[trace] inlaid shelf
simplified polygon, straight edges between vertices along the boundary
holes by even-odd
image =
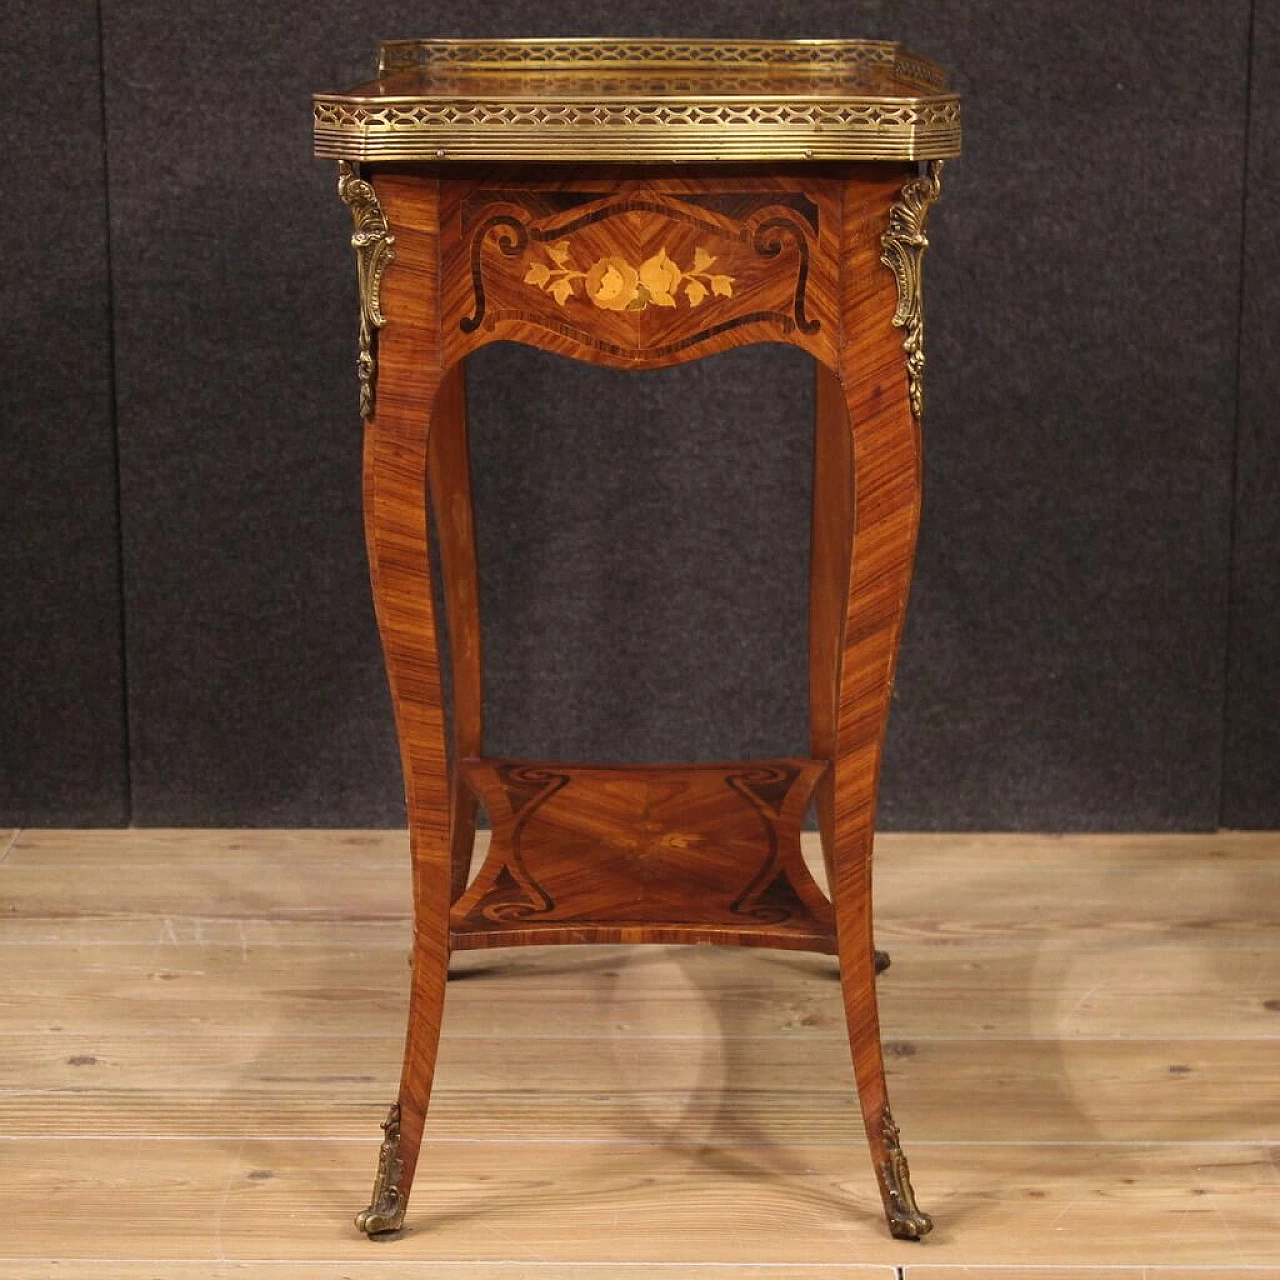
[[[493,830],[487,858],[469,889],[451,911],[451,936],[454,949],[545,943],[714,943],[835,952],[835,929],[831,905],[808,871],[800,852],[801,823],[826,762],[783,759],[721,764],[601,767],[507,760],[465,760],[461,775],[490,814]]]
[[[403,1225],[426,1122],[452,951],[547,943],[660,942],[773,947],[836,953],[860,1106],[885,1215],[893,1235],[918,1240],[932,1225],[917,1207],[885,1086],[872,943],[871,866],[879,766],[918,526],[925,354],[921,275],[928,212],[940,194],[942,161],[959,153],[959,103],[940,68],[893,43],[868,41],[388,41],[374,82],[314,99],[316,154],[339,161],[338,192],[352,213],[360,300],[357,364],[360,412],[365,420],[364,505],[371,581],[401,750],[413,864],[415,933],[408,1030],[399,1093],[386,1122],[372,1204],[356,1220],[367,1234],[394,1232]],[[809,758],[636,767],[485,757],[480,614],[464,374],[468,354],[501,339],[620,369],[652,370],[755,342],[785,342],[814,357],[816,397],[809,609]],[[454,716],[445,729],[429,540],[433,513],[446,603]],[[830,896],[823,894],[800,858],[799,830],[811,800],[817,815]],[[495,828],[487,859],[469,884],[478,802]]]

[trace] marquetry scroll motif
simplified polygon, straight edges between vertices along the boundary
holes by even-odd
[[[391,1105],[387,1120],[381,1126],[384,1133],[370,1206],[356,1215],[355,1224],[360,1231],[372,1235],[399,1230],[403,1223],[408,1202],[402,1191],[404,1169],[400,1154],[400,1112],[399,1103]]]
[[[644,362],[670,358],[750,325],[756,330],[747,340],[790,339],[804,345],[824,327],[809,303],[820,236],[818,205],[797,192],[739,192],[724,198],[725,213],[715,207],[715,199],[644,190],[608,194],[557,190],[490,192],[463,205],[452,258],[451,281],[465,270],[470,295],[454,322],[459,335],[513,336],[533,342],[522,330],[534,326],[557,336],[549,345]],[[826,297],[834,296],[834,253],[822,258]]]
[[[920,421],[923,413],[924,327],[922,288],[923,253],[928,246],[925,226],[930,208],[940,195],[943,161],[932,161],[925,174],[907,183],[891,209],[888,228],[883,235],[881,261],[892,270],[897,283],[898,302],[892,322],[897,327],[904,329],[903,348],[906,354],[910,400],[915,418]]]
[[[906,1158],[901,1147],[899,1132],[887,1103],[881,1113],[881,1129],[887,1156],[881,1170],[886,1194],[888,1222],[892,1236],[903,1239],[920,1239],[932,1230],[933,1220],[920,1210],[915,1199]]]
[[[779,838],[779,827],[798,773],[791,765],[762,763],[727,773],[725,781],[729,789],[746,801],[758,814],[765,855],[754,874],[741,891],[729,904],[729,912],[771,924],[782,923],[797,914],[803,915],[808,909],[788,875]]]
[[[768,927],[812,937],[830,937],[833,931],[830,906],[809,874],[800,853],[799,832],[809,796],[826,765],[813,761],[761,761],[732,765],[656,766],[564,766],[515,761],[469,760],[461,763],[462,777],[483,802],[494,826],[488,859],[453,913],[453,935],[569,925],[582,932],[596,926],[676,926],[695,931],[699,924],[748,930]]]
[[[538,881],[525,863],[522,836],[523,830],[544,804],[571,782],[570,776],[562,771],[537,765],[513,764],[502,768],[501,777],[512,825],[510,855],[500,868],[481,910],[485,919],[493,923],[522,920],[554,912],[557,903]]]
[[[367,419],[373,417],[376,376],[375,334],[386,322],[380,306],[381,282],[387,267],[395,257],[395,237],[390,234],[388,224],[372,184],[358,177],[350,164],[343,160],[339,165],[338,195],[351,209],[354,225],[351,243],[356,255],[360,312],[358,370],[361,415]]]
[[[820,322],[806,317],[806,291],[810,266],[809,246],[803,227],[791,216],[772,216],[756,226],[751,241],[756,252],[766,258],[775,258],[780,255],[788,241],[795,246],[798,258],[792,307],[792,317],[795,327],[805,334],[815,334],[820,328]],[[788,323],[786,331],[791,331]]]

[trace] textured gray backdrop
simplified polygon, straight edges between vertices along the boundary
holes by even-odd
[[[136,0],[58,1],[0,14],[12,220],[3,240],[0,408],[8,491],[0,509],[0,583],[5,603],[0,821],[13,823],[394,824],[403,819],[396,756],[362,561],[353,358],[355,303],[347,213],[332,194],[333,167],[310,160],[308,93],[368,78],[378,36],[603,34],[899,37],[952,67],[965,98],[966,147],[931,222],[926,510],[886,766],[881,820],[896,828],[1195,828],[1280,825],[1280,564],[1276,218],[1280,213],[1280,21],[1265,3],[1117,2],[650,3],[615,20],[604,6],[563,0],[497,5],[226,3],[182,12]],[[796,352],[761,346],[659,374],[628,376],[502,345],[480,353],[471,376],[493,750],[610,759],[717,757],[803,750],[810,372]]]

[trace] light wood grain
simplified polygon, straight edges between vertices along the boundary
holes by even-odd
[[[1151,937],[1150,941],[1074,952],[1010,946],[972,950],[901,943],[881,984],[885,1038],[1211,1039],[1280,1036],[1280,947],[1217,949]],[[395,945],[379,945],[372,928],[366,945],[280,947],[263,956],[250,943],[13,947],[7,959],[0,1006],[5,1032],[109,1033],[127,1024],[135,1035],[250,1034],[398,1035],[410,977],[399,933]],[[844,1033],[833,959],[771,952],[753,959],[707,948],[609,948],[459,954],[453,960],[447,1023],[450,1035],[566,1037],[605,1033],[616,1036],[839,1037]]]
[[[415,1222],[393,1246],[398,1259],[801,1263],[908,1262],[907,1245],[888,1239],[860,1145],[686,1147],[650,1144],[434,1143],[427,1138]],[[1227,1146],[938,1146],[916,1143],[913,1175],[929,1192],[939,1223],[926,1255],[940,1262],[1280,1265],[1276,1148]],[[368,1260],[370,1246],[350,1225],[349,1210],[365,1192],[372,1142],[229,1139],[223,1142],[113,1140],[49,1142],[15,1139],[3,1144],[7,1211],[0,1223],[0,1256],[47,1258],[51,1237],[31,1230],[56,1191],[58,1252],[62,1257],[138,1257],[139,1241],[155,1259],[313,1257]]]
[[[94,1260],[63,1260],[53,1263],[0,1258],[7,1280],[187,1280],[417,1280],[591,1280],[820,1280],[895,1280],[896,1269],[884,1265],[824,1264],[818,1272],[811,1266],[698,1265],[694,1270],[647,1265],[531,1263],[349,1261],[340,1263],[264,1260],[217,1263],[153,1263]],[[905,1267],[905,1280],[1216,1280],[1220,1277],[1237,1277],[1241,1280],[1280,1280],[1280,1270],[1264,1267],[1165,1268],[1161,1267],[954,1267],[923,1265]]]
[[[574,1264],[546,1261],[488,1263],[459,1260],[410,1262],[354,1260],[338,1263],[316,1261],[266,1260],[192,1263],[180,1262],[151,1263],[92,1260],[62,1260],[52,1263],[0,1258],[5,1280],[287,1280],[819,1280],[810,1266],[697,1265],[695,1270],[644,1265]],[[895,1280],[895,1269],[887,1265],[830,1264],[822,1267],[820,1280]],[[1130,1272],[1126,1280],[1136,1280]]]
[[[511,1263],[347,1261],[342,1263],[278,1260],[194,1264],[171,1261],[158,1268],[154,1263],[74,1260],[45,1263],[0,1258],[7,1280],[153,1280],[160,1275],[165,1280],[413,1280],[568,1280],[819,1280],[894,1280],[897,1272],[889,1266],[824,1264],[816,1274],[812,1266],[699,1265],[693,1270],[645,1265],[537,1263]],[[1264,1267],[1165,1268],[1161,1267],[1116,1268],[1080,1267],[939,1267],[926,1265],[906,1267],[904,1280],[1215,1280],[1226,1275],[1244,1280],[1280,1280],[1280,1270]]]
[[[839,1040],[676,1038],[489,1039],[451,1036],[445,1028],[430,1129],[437,1138],[700,1143],[858,1142],[861,1134],[844,1045]],[[88,1133],[126,1137],[283,1136],[365,1138],[377,1129],[383,1096],[394,1087],[400,1037],[205,1036],[62,1035],[7,1036],[0,1059],[0,1134],[57,1139]],[[936,1041],[889,1041],[888,1074],[916,1141],[1005,1142],[1280,1142],[1280,1106],[1274,1041]]]
[[[905,1267],[905,1280],[1216,1280],[1220,1277],[1236,1276],[1243,1280],[1280,1280],[1280,1270],[1269,1267],[1254,1267],[1220,1264],[1207,1268],[1128,1267],[1124,1268],[1094,1267],[1032,1267],[984,1266],[970,1267],[934,1266],[926,1264]]]
[[[820,1280],[896,1280],[894,1267],[870,1264],[823,1264],[816,1274],[813,1266],[697,1265],[695,1270],[640,1264],[565,1264],[557,1262],[357,1261],[338,1262],[271,1260],[162,1264],[97,1260],[62,1260],[52,1263],[0,1258],[7,1280],[189,1280],[417,1280],[592,1280]],[[1248,1280],[1280,1280],[1280,1270],[1267,1267],[1216,1266],[1208,1268],[1124,1267],[954,1267],[923,1265],[905,1267],[905,1280],[1215,1280],[1225,1276]]]
[[[29,831],[22,831],[3,866],[9,911],[0,928],[3,937],[18,920],[64,922],[83,917],[186,917],[217,920],[252,918],[358,921],[400,919],[410,915],[408,842],[404,832],[326,832],[270,831]]]
[[[877,837],[877,926],[880,937],[967,945],[1015,941],[1044,950],[1070,950],[1127,935],[1211,939],[1213,947],[1280,945],[1280,834],[1276,833],[1221,833],[1214,835],[992,835],[888,834]],[[9,910],[0,921],[0,941],[111,939],[113,920],[124,917],[132,931],[147,916],[211,926],[229,920],[253,922],[263,938],[262,921],[393,922],[410,916],[408,842],[404,832],[174,831],[23,831],[3,865]],[[825,881],[818,837],[812,832],[804,840],[807,861],[820,882]],[[479,833],[477,856],[487,849],[488,832]]]
[[[984,1266],[983,1279],[1074,1280],[1129,1280],[1175,1266],[1273,1280],[1280,1265],[1280,1090],[1274,1088],[1280,1021],[1280,936],[1272,927],[1277,837],[906,837],[885,843],[879,874],[881,897],[911,905],[880,987],[897,1115],[911,1141],[914,1179],[939,1226],[922,1248],[885,1240],[864,1161],[832,960],[817,956],[664,948],[543,949],[456,957],[413,1233],[380,1249],[356,1238],[349,1216],[363,1201],[385,1104],[395,1091],[407,986],[408,915],[381,887],[357,901],[357,882],[394,877],[407,861],[403,836],[385,833],[24,833],[0,871],[4,980],[0,985],[0,1275],[7,1280],[183,1280],[408,1275],[415,1261],[436,1259],[424,1275],[590,1279],[647,1274],[721,1280],[856,1275],[847,1264],[904,1265],[908,1276],[960,1280],[941,1266]],[[1114,928],[1084,883],[1090,859],[1097,872],[1146,896],[1116,903]],[[133,887],[193,913],[128,915]],[[1019,925],[1038,895],[1066,933]],[[938,891],[939,867],[965,889],[959,898]],[[56,1204],[57,1233],[30,1230]],[[992,883],[1014,885],[1014,902],[1000,907]],[[208,898],[210,864],[227,896]]]

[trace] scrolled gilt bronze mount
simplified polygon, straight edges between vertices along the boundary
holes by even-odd
[[[861,1112],[887,1223],[895,1237],[920,1240],[933,1224],[917,1206],[885,1083],[874,975],[888,960],[873,948],[870,875],[880,758],[918,528],[924,356],[922,260],[944,160],[959,153],[959,104],[940,68],[890,42],[538,41],[389,41],[373,83],[314,99],[316,154],[339,161],[339,193],[352,212],[360,300],[358,373],[365,429],[365,519],[371,578],[402,753],[414,874],[415,934],[408,1029],[400,1090],[384,1128],[372,1204],[355,1221],[369,1235],[402,1229],[421,1147],[452,951],[533,944],[695,943],[808,950],[837,955]],[[628,767],[501,759],[485,755],[477,571],[463,372],[468,353],[501,339],[616,368],[650,370],[753,342],[786,342],[814,357],[817,379],[810,586],[809,757]],[[433,511],[444,586],[455,716],[446,732],[428,539]],[[816,883],[800,854],[800,829],[811,802],[817,812],[828,890]],[[494,825],[487,860],[469,877],[479,803]]]

